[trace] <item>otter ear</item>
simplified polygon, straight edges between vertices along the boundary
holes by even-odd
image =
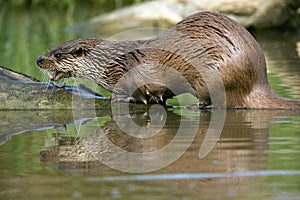
[[[84,55],[85,53],[85,49],[82,47],[78,47],[74,49],[71,53],[74,57],[80,57]]]

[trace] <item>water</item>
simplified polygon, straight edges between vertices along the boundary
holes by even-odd
[[[145,199],[299,199],[300,189],[300,118],[299,113],[288,111],[246,110],[235,110],[193,111],[160,107],[156,106],[138,110],[133,109],[116,112],[109,110],[74,110],[54,110],[0,111],[0,199]],[[98,9],[88,11],[75,7],[76,12],[65,12],[62,8],[50,11],[42,7],[30,10],[11,10],[7,7],[1,9],[1,35],[0,64],[36,77],[42,80],[47,80],[35,65],[35,58],[59,43],[77,36],[76,34],[64,31],[63,27],[71,25],[100,13]],[[296,99],[300,99],[300,60],[296,50],[296,44],[300,39],[299,33],[290,31],[262,31],[253,33],[263,48],[267,59],[269,80],[272,86],[280,95]]]
[[[133,199],[163,199],[167,198],[182,199],[222,199],[226,198],[267,199],[286,199],[287,197],[296,199],[299,195],[300,162],[298,158],[300,153],[299,136],[300,118],[292,113],[281,111],[263,111],[227,110],[221,134],[214,144],[214,136],[204,143],[210,127],[222,122],[211,121],[212,112],[196,112],[177,114],[171,109],[165,114],[159,111],[155,114],[158,118],[167,117],[164,127],[154,137],[138,139],[130,136],[120,129],[123,125],[115,126],[118,121],[128,124],[133,120],[149,131],[153,130],[151,123],[144,112],[136,112],[129,117],[125,114],[114,115],[114,122],[110,116],[98,111],[97,118],[90,118],[80,125],[69,123],[65,127],[56,125],[56,129],[49,128],[44,130],[30,131],[25,134],[14,135],[10,140],[0,146],[1,196],[5,199],[29,197],[30,198],[67,199],[78,197],[95,199],[100,197],[110,199],[121,197]],[[127,156],[127,161],[121,158],[120,152],[112,148],[113,143],[126,151],[136,153],[138,158]],[[163,167],[150,173],[131,173],[121,172],[115,169],[125,167],[128,171],[149,170],[150,165],[155,168]],[[163,154],[151,155],[148,154],[161,149],[172,142],[173,150]],[[161,165],[166,160],[181,152],[185,147],[189,148],[181,156],[169,165]],[[185,133],[174,143],[174,138],[179,129],[179,125],[183,125]],[[207,149],[212,148],[205,157],[199,157],[199,150],[206,145]],[[126,126],[130,128],[131,134],[143,132],[132,127]],[[224,111],[213,111],[219,116]],[[108,163],[109,167],[102,163]]]

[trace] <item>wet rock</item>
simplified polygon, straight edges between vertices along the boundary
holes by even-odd
[[[24,74],[22,74],[0,66],[0,110],[8,110],[12,109],[16,110],[23,109],[64,109],[62,110],[71,109],[97,109],[106,108],[110,107],[110,101],[106,98],[104,98],[100,95],[90,90],[84,86],[74,87],[76,86],[64,86],[46,82],[40,82],[33,78]]]

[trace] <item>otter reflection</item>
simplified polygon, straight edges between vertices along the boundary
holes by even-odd
[[[50,147],[41,151],[41,161],[50,163],[56,168],[71,173],[98,174],[117,174],[121,173],[102,164],[106,162],[113,164],[123,157],[115,147],[119,148],[124,152],[131,152],[145,155],[140,157],[137,163],[143,165],[135,167],[145,167],[148,162],[159,163],[164,162],[164,159],[171,157],[178,151],[183,151],[186,145],[188,148],[175,162],[156,171],[155,173],[192,173],[229,172],[251,170],[261,170],[266,168],[265,164],[267,159],[269,124],[274,116],[286,115],[292,115],[296,114],[291,111],[251,110],[227,110],[224,125],[221,134],[213,146],[211,151],[203,158],[199,158],[199,150],[203,143],[211,123],[212,112],[221,112],[221,110],[215,110],[211,111],[197,111],[200,116],[196,122],[192,114],[188,117],[181,116],[169,111],[162,115],[158,112],[153,115],[157,121],[165,120],[163,127],[158,121],[156,126],[152,124],[147,113],[142,113],[113,115],[112,119],[100,127],[97,123],[88,123],[80,128],[90,132],[85,137],[79,138],[72,138],[65,136],[58,137],[58,146]],[[163,156],[152,157],[148,154],[161,149],[172,143],[172,151],[165,152]],[[176,142],[171,143],[175,138],[182,120],[186,123],[183,128],[184,132]],[[156,133],[150,137],[139,137],[141,129]],[[129,162],[137,162],[132,160],[122,160],[123,164],[132,167]],[[196,130],[195,136],[190,134],[191,130]],[[130,136],[127,132],[131,130]]]

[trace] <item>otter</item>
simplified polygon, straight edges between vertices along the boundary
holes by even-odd
[[[70,77],[80,77],[93,81],[114,94],[111,99],[146,103],[156,103],[165,104],[167,99],[182,93],[191,93],[199,99],[202,108],[220,107],[231,108],[276,109],[300,109],[300,101],[292,100],[278,96],[271,88],[267,79],[266,62],[263,52],[258,43],[246,29],[235,21],[221,14],[213,12],[198,12],[184,19],[168,30],[148,40],[124,41],[111,41],[93,38],[79,38],[64,43],[56,47],[46,54],[39,57],[36,62],[39,67],[54,72],[50,77],[53,80]]]

